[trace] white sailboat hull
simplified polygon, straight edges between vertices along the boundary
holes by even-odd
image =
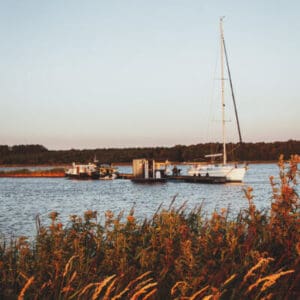
[[[193,176],[201,176],[222,177],[226,177],[226,181],[231,182],[242,182],[246,171],[246,167],[240,167],[233,165],[210,165],[204,166],[200,165],[202,166],[193,166],[189,169],[188,174],[188,175]]]
[[[225,54],[228,74],[235,111],[240,141],[242,143],[241,135],[234,95],[229,67],[226,50],[224,37],[223,30],[223,16],[220,19],[220,41],[221,47],[220,51],[221,57],[221,87],[222,121],[222,127],[223,149],[222,153],[212,154],[205,156],[211,158],[211,165],[195,165],[190,168],[188,172],[188,176],[202,176],[219,177],[226,178],[226,181],[231,182],[242,182],[246,171],[246,167],[240,167],[235,164],[227,164],[226,136],[225,123],[225,96],[224,91],[225,87],[224,85],[225,81],[224,72],[224,56]],[[216,157],[223,157],[223,164],[214,165]]]

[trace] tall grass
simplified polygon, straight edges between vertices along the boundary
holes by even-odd
[[[240,212],[235,219],[229,218],[227,210],[215,212],[209,217],[205,217],[200,207],[188,212],[184,206],[175,209],[172,202],[168,210],[160,209],[151,218],[140,221],[136,220],[133,209],[125,219],[123,214],[115,215],[110,211],[105,212],[105,223],[101,225],[97,219],[98,214],[94,211],[86,211],[83,216],[70,216],[70,223],[66,226],[59,222],[58,213],[50,213],[51,225],[46,227],[37,222],[37,236],[32,243],[25,237],[21,237],[8,243],[3,240],[0,247],[0,298],[9,299],[239,299],[295,299],[300,297],[300,231],[299,198],[296,192],[297,156],[292,156],[287,170],[282,156],[279,161],[280,181],[276,183],[273,177],[269,178],[273,191],[273,201],[269,211],[260,211],[255,207],[251,187],[245,189],[246,198],[249,204],[248,208]]]

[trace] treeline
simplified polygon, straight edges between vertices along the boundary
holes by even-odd
[[[196,161],[203,161],[206,154],[223,152],[221,143],[204,143],[191,146],[178,145],[171,147],[123,148],[88,149],[82,150],[70,149],[72,150],[49,150],[41,145],[18,145],[10,147],[6,145],[0,145],[0,164],[68,164],[74,161],[85,163],[91,161],[96,157],[100,163],[130,162],[136,158],[152,158],[159,161],[164,161],[166,160],[179,162]],[[292,140],[281,142],[266,143],[262,142],[256,143],[244,143],[241,145],[232,143],[227,145],[228,159],[234,161],[238,160],[243,161],[270,161],[277,160],[281,153],[287,158],[291,155],[300,153],[300,141]]]

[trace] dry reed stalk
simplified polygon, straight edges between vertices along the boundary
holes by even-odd
[[[174,195],[171,201],[167,211],[170,211],[172,209],[174,202],[175,202],[178,195],[178,193],[175,195]]]
[[[254,271],[255,271],[263,266],[265,266],[270,262],[275,260],[272,258],[261,258],[257,264],[250,269],[244,277],[242,282],[241,286],[245,284],[248,279],[252,276],[253,276]]]
[[[68,273],[72,262],[75,258],[80,257],[77,255],[73,255],[69,260],[66,265],[63,273],[63,277],[65,277],[67,273]]]
[[[160,211],[163,204],[162,202],[158,207],[154,214],[153,214],[152,218],[149,222],[150,224],[151,220],[153,223],[154,219],[158,216],[159,211]]]
[[[46,287],[51,286],[52,283],[51,280],[46,281],[48,282],[42,283],[44,284],[40,287],[40,291],[41,291],[46,288]]]
[[[110,284],[107,289],[103,298],[103,300],[109,300],[111,299],[110,295],[112,291],[115,286],[115,284],[118,278],[115,278]]]
[[[113,297],[112,296],[112,300],[124,299],[122,298],[129,290],[127,287],[117,295]]]
[[[40,234],[41,230],[41,223],[39,214],[37,214],[35,219],[36,223],[36,229],[38,234]]]
[[[68,294],[69,292],[75,290],[69,285],[65,287],[64,287],[61,292],[63,294],[64,293]]]
[[[77,272],[75,270],[71,277],[69,281],[68,280],[68,284],[72,283],[72,282],[75,278],[77,276]]]
[[[148,284],[143,287],[139,290],[133,294],[133,296],[129,299],[132,300],[138,300],[139,296],[144,294],[148,291],[147,290],[153,287],[156,287],[157,285],[157,283],[151,283],[149,284]]]
[[[153,295],[157,293],[158,289],[156,288],[154,288],[154,289],[146,294],[142,299],[142,300],[146,300],[150,299]]]
[[[72,289],[71,284],[76,277],[77,276],[77,272],[75,271],[74,271],[70,279],[66,284],[66,286],[62,289],[62,293],[67,293],[72,290],[73,290],[73,287]]]
[[[140,276],[133,280],[129,282],[129,283],[126,288],[128,288],[128,289],[132,286],[137,282],[144,278],[145,277],[152,273],[152,271],[148,271],[144,273],[140,275]]]
[[[300,242],[298,242],[295,247],[297,253],[300,257]]]
[[[28,280],[28,276],[24,274],[24,273],[20,271],[19,274],[20,275],[25,279]]]
[[[260,278],[253,284],[249,286],[246,292],[247,295],[249,293],[262,282],[265,282],[261,289],[261,292],[265,291],[265,290],[271,286],[276,283],[277,279],[278,279],[283,276],[295,272],[294,270],[290,270],[282,272],[275,274],[274,274],[261,278]]]
[[[187,205],[187,201],[188,203],[187,199],[186,201],[184,201],[182,205],[176,210],[177,215],[178,214],[182,211],[184,211]]]
[[[91,283],[89,284],[83,288],[82,287],[82,291],[78,294],[78,297],[83,295],[83,293],[84,295],[86,291],[95,286],[97,286],[100,284],[98,283]]]
[[[273,274],[267,277],[268,279],[267,283],[266,281],[265,283],[262,287],[261,291],[264,291],[274,284],[276,283],[277,279],[278,279],[282,276],[292,273],[296,272],[293,270],[289,270],[287,271],[282,272],[275,274]]]
[[[122,298],[129,290],[129,288],[127,287],[117,295],[111,298],[113,300],[124,299]]]
[[[174,295],[177,288],[178,287],[182,285],[188,286],[188,284],[184,281],[179,281],[177,282],[173,285],[173,286],[171,290],[171,294],[172,296]]]
[[[202,294],[208,290],[210,286],[208,285],[206,286],[192,295],[190,298],[190,300],[194,300],[198,298],[197,297],[201,296]]]
[[[32,284],[34,280],[34,276],[33,276],[29,278],[21,291],[18,297],[18,300],[23,300],[24,298],[24,296],[26,291],[30,286]]]
[[[92,295],[92,300],[96,300],[100,294],[102,290],[107,284],[110,280],[116,277],[116,275],[111,275],[113,276],[108,277],[102,281],[103,282],[97,284],[98,286],[95,290],[93,296]]]
[[[149,278],[143,281],[138,284],[137,285],[134,289],[133,292],[137,291],[150,283],[154,282],[153,281],[153,278]]]
[[[238,274],[234,274],[228,278],[223,284],[223,286],[225,286],[234,279],[237,275]]]
[[[267,295],[264,297],[260,299],[262,300],[269,300],[274,299],[274,295],[275,294],[271,293]]]

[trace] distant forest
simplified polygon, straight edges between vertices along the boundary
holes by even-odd
[[[177,162],[182,162],[205,161],[204,155],[212,153],[217,153],[222,151],[222,145],[219,143],[204,143],[190,146],[178,145],[171,147],[124,148],[116,148],[94,149],[77,150],[73,149],[69,150],[49,150],[41,145],[16,145],[14,146],[0,145],[0,164],[12,165],[13,164],[68,164],[74,162],[86,163],[92,161],[96,157],[100,163],[121,163],[130,162],[136,158],[152,158],[158,161],[163,161],[167,160]],[[228,160],[235,161],[276,161],[281,153],[286,158],[293,154],[300,154],[300,141],[292,140],[284,142],[279,142],[267,143],[261,142],[257,143],[227,144]]]

